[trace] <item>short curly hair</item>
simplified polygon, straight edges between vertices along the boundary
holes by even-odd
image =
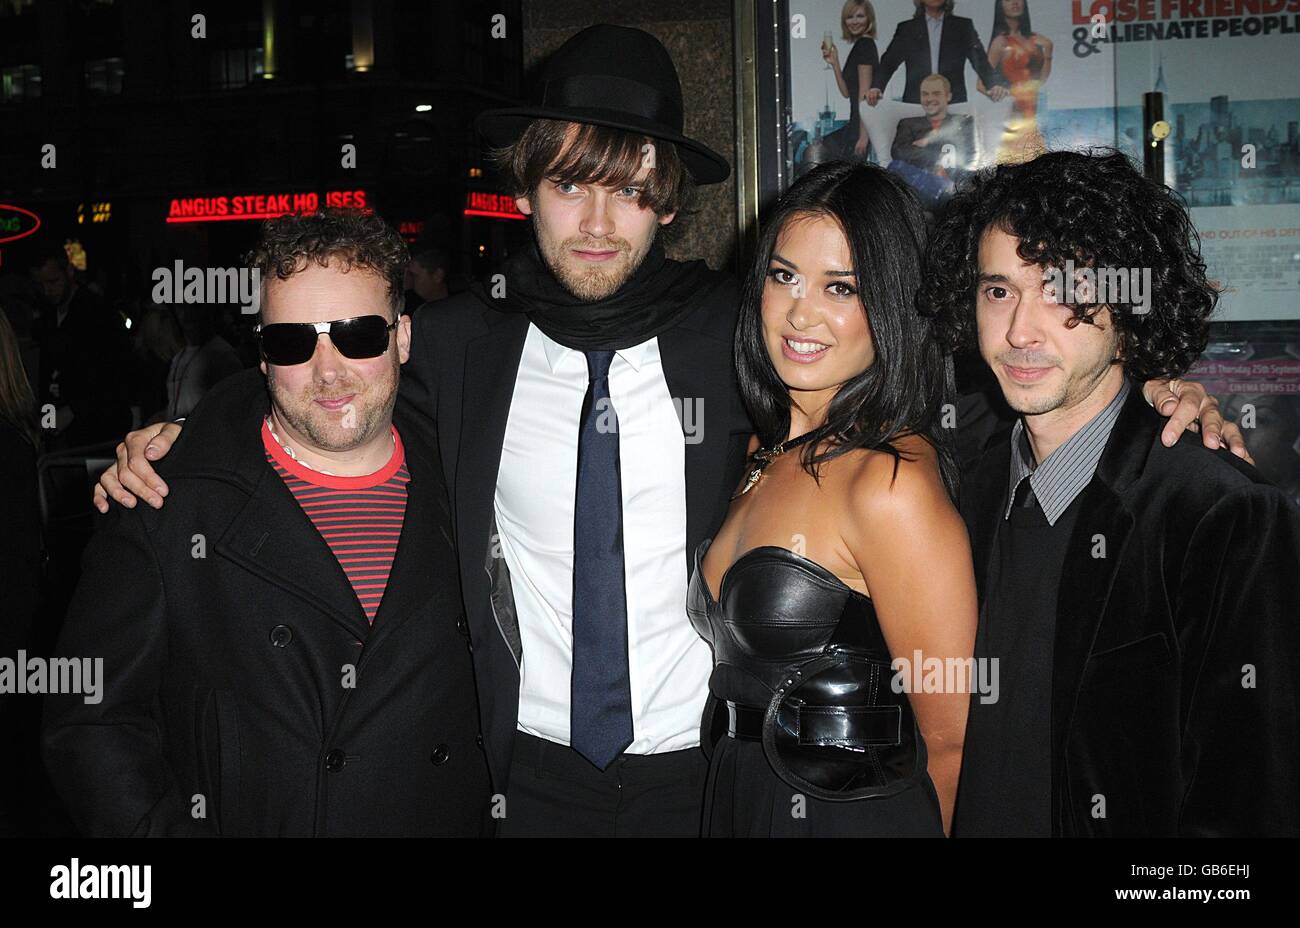
[[[245,260],[247,267],[258,269],[264,281],[274,277],[284,280],[305,268],[310,261],[324,267],[338,261],[345,270],[364,269],[385,280],[390,303],[395,314],[400,313],[404,302],[404,278],[409,259],[409,248],[396,230],[375,213],[367,210],[348,208],[330,208],[311,213],[288,214],[266,220],[262,225],[260,238]]]
[[[1180,196],[1141,175],[1124,154],[1107,148],[1084,152],[1050,152],[1022,164],[996,166],[974,175],[939,215],[929,239],[924,280],[917,298],[921,312],[935,317],[935,332],[950,350],[978,348],[975,314],[979,245],[986,230],[999,229],[1019,240],[1017,251],[1022,259],[1045,270],[1065,268],[1070,261],[1077,267],[1150,269],[1149,304],[1136,313],[1132,303],[1109,302],[1126,374],[1138,381],[1182,376],[1202,353],[1208,341],[1209,321],[1218,301],[1218,287],[1208,279],[1197,233]],[[1089,322],[1102,305],[1074,302],[1075,325]]]

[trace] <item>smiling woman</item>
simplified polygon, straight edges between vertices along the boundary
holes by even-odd
[[[920,208],[906,186],[890,173],[867,165],[838,162],[817,167],[791,186],[768,220],[743,293],[735,353],[740,385],[758,432],[749,475],[744,479],[716,536],[699,547],[687,605],[694,625],[713,647],[715,663],[710,692],[726,706],[725,737],[714,748],[705,825],[711,835],[941,836],[951,818],[967,708],[966,688],[911,693],[890,683],[893,656],[965,666],[973,649],[976,597],[968,540],[953,504],[956,477],[940,416],[950,394],[952,367],[912,304],[920,276],[923,236]]]
[[[815,169],[784,195],[768,219],[747,279],[736,347],[738,376],[763,446],[789,438],[795,391],[819,392],[825,413],[824,434],[837,437],[832,447],[818,451],[817,442],[804,447],[805,465],[828,461],[856,448],[873,447],[893,455],[892,439],[910,432],[927,437],[937,448],[947,449],[947,436],[938,419],[952,390],[952,362],[930,335],[929,323],[915,311],[913,300],[919,283],[924,231],[914,194],[895,176],[870,166],[835,162]],[[945,483],[955,492],[955,471],[945,450],[939,455]],[[785,254],[797,246],[802,263]]]

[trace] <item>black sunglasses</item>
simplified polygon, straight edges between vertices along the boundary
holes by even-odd
[[[328,333],[335,348],[345,357],[356,360],[377,357],[385,353],[389,344],[389,332],[398,326],[398,320],[389,324],[382,315],[366,315],[328,322],[310,323],[276,323],[256,326],[254,331],[258,339],[262,356],[267,362],[280,366],[290,366],[304,363],[313,357],[319,334]]]

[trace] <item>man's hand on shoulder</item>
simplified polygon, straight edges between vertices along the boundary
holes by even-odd
[[[153,468],[152,463],[166,456],[183,427],[177,423],[169,422],[152,425],[130,432],[116,448],[116,462],[104,471],[94,489],[93,504],[100,513],[108,513],[110,498],[126,508],[134,508],[138,499],[142,499],[155,509],[161,508],[169,488]]]
[[[1143,386],[1143,397],[1155,410],[1169,419],[1161,435],[1162,443],[1168,447],[1173,446],[1186,430],[1200,431],[1203,444],[1210,449],[1226,447],[1234,454],[1250,463],[1255,463],[1247,450],[1242,433],[1238,426],[1223,417],[1217,400],[1200,384],[1195,381],[1180,379],[1147,381]]]

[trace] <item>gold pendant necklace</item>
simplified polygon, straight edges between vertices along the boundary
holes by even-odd
[[[811,440],[825,433],[823,427],[805,433],[798,437],[781,442],[770,448],[760,448],[751,455],[752,467],[741,490],[731,497],[731,501],[742,496],[755,486],[761,478],[766,467],[776,458],[787,451],[804,444]]]

